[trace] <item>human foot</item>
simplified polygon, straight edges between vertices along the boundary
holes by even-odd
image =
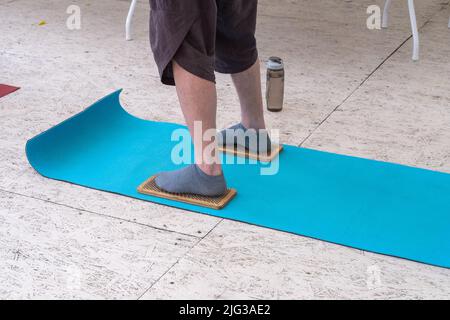
[[[263,129],[256,130],[252,129],[248,129],[241,124],[243,123],[240,123],[223,130],[219,132],[218,137],[218,144],[224,146],[232,146],[239,145],[244,147],[251,152],[259,154],[264,153],[271,153],[271,141],[269,136],[267,130]],[[252,141],[251,139],[255,139]]]
[[[214,175],[209,175],[203,172],[197,165],[193,164],[179,170],[163,172],[157,175],[155,182],[158,187],[164,191],[171,193],[186,193],[207,196],[218,196],[224,194],[227,189],[226,182],[223,174],[212,176]]]

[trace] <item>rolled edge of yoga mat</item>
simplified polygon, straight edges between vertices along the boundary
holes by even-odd
[[[238,192],[237,197],[225,208],[219,212],[198,207],[138,194],[136,190],[138,185],[157,172],[177,168],[168,161],[173,144],[168,143],[173,129],[185,127],[176,124],[156,122],[139,119],[126,112],[119,103],[119,90],[100,100],[81,112],[29,140],[26,146],[27,157],[32,167],[43,176],[91,188],[136,198],[182,209],[197,212],[308,237],[354,248],[448,268],[450,263],[450,202],[447,196],[450,192],[450,175],[438,172],[291,146],[287,146],[280,159],[280,171],[277,175],[266,177],[258,175],[258,167],[230,165],[224,167],[227,179]]]
[[[96,101],[90,106],[44,131],[30,139],[26,142],[25,149],[27,158],[31,166],[40,174],[45,177],[59,180],[63,180],[55,177],[49,172],[43,168],[43,164],[50,162],[50,164],[57,166],[62,159],[51,157],[58,154],[54,152],[48,152],[49,150],[60,146],[65,141],[58,141],[57,137],[62,133],[62,129],[64,125],[68,125],[74,127],[78,126],[83,114],[104,112],[106,107],[111,113],[126,112],[120,104],[119,96],[123,89],[119,89]],[[48,165],[44,166],[48,168]]]

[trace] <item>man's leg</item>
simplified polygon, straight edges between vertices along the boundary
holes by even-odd
[[[217,7],[216,0],[175,1],[159,0],[151,0],[150,36],[152,49],[162,82],[169,85],[175,85],[182,111],[191,134],[195,150],[195,163],[178,170],[161,172],[157,174],[155,182],[159,188],[165,191],[175,193],[188,193],[209,196],[217,196],[226,192],[226,182],[223,175],[216,148],[216,109],[217,101],[215,84],[214,65],[215,39],[217,15]],[[177,12],[175,20],[173,14]]]
[[[163,190],[174,193],[186,193],[210,196],[216,196],[224,194],[227,189],[226,184],[218,158],[215,138],[216,120],[216,107],[217,103],[216,90],[214,82],[203,79],[189,72],[173,61],[173,72],[178,96],[182,111],[194,143],[195,155],[195,164],[183,168],[175,171],[168,171],[158,174],[155,183]],[[212,129],[211,138],[205,139],[204,132]],[[197,129],[196,122],[201,122],[201,130]],[[206,149],[211,150],[211,143],[213,152],[204,151]]]
[[[263,113],[263,105],[261,89],[260,67],[255,37],[258,0],[217,0],[220,4],[217,23],[215,67],[217,72],[231,74],[235,86],[239,97],[241,108],[241,124],[248,129],[265,129],[265,125]]]
[[[217,101],[216,88],[213,82],[205,80],[190,73],[184,69],[174,61],[173,64],[173,69],[177,92],[182,111],[187,125],[191,134],[194,143],[195,153],[195,162],[202,171],[209,175],[220,175],[222,172],[216,148],[212,155],[204,151],[209,145],[216,142],[214,137],[205,141],[203,135],[206,130],[211,129],[216,130],[216,117]],[[195,132],[194,125],[195,120],[201,122],[201,132]]]
[[[232,79],[239,97],[241,110],[241,122],[244,127],[248,129],[253,129],[257,130],[261,129],[265,129],[265,125],[263,109],[263,104],[261,88],[260,63],[258,59],[253,66],[243,72],[232,74]]]
[[[244,71],[237,73],[231,75],[234,84],[239,97],[241,110],[241,123],[222,131],[219,139],[221,144],[232,145],[236,143],[244,146],[251,152],[262,154],[271,152],[271,141],[267,131],[265,129],[265,125],[261,87],[260,65],[259,60],[257,60],[251,67]]]

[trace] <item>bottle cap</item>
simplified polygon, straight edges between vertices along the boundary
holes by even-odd
[[[284,68],[283,60],[281,58],[274,56],[273,56],[269,58],[266,64],[268,69],[276,70],[280,70]]]

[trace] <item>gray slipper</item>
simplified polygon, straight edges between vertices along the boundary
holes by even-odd
[[[244,127],[241,123],[235,125],[223,130],[219,132],[218,137],[218,144],[224,146],[240,146],[245,148],[251,152],[259,154],[262,153],[267,154],[271,152],[271,141],[269,136],[267,130],[264,129],[260,130],[248,129]]]
[[[158,187],[164,191],[171,193],[193,194],[213,197],[223,195],[227,190],[226,182],[223,174],[216,176],[211,176],[205,173],[196,165],[192,164],[179,170],[162,172],[156,176],[155,182]]]

